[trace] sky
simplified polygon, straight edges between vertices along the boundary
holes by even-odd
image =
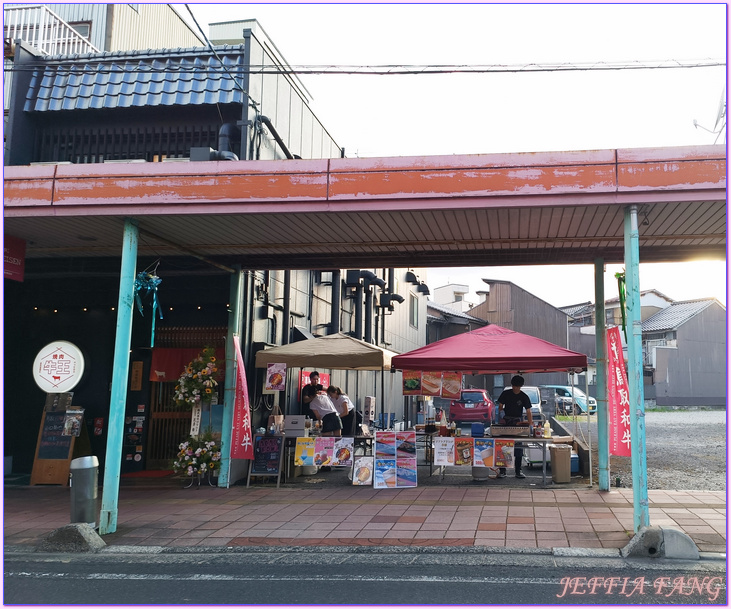
[[[726,66],[688,68],[597,71],[395,75],[301,75],[316,115],[348,157],[372,157],[584,150],[725,144],[725,134],[712,134],[725,96]],[[528,65],[610,63],[667,65],[726,57],[726,4],[298,4],[189,4],[207,36],[209,23],[255,18],[291,66],[456,65],[504,65],[518,69]],[[556,307],[594,300],[594,267],[590,266],[488,267],[428,270],[425,280],[432,289],[451,282],[470,285],[468,299],[479,300],[474,291],[485,288],[481,278],[508,279]],[[675,300],[715,297],[726,305],[726,261],[671,263],[640,263],[640,290],[656,289]],[[623,265],[608,265],[605,277],[605,298],[617,297],[615,274]],[[185,5],[173,4],[183,17],[189,18]]]

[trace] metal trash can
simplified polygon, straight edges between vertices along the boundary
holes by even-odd
[[[87,523],[96,529],[97,523],[98,470],[99,464],[96,456],[87,456],[73,459],[70,464],[71,512],[71,523]]]
[[[571,481],[570,462],[572,446],[565,444],[557,444],[555,445],[549,445],[552,479],[553,483],[568,483]]]

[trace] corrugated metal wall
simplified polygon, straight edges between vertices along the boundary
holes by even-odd
[[[136,49],[151,49],[204,46],[201,41],[173,9],[165,4],[126,4],[115,4],[113,12],[112,34],[109,44],[109,51]]]
[[[95,47],[101,50],[105,50],[104,44],[105,40],[107,17],[107,4],[58,4],[54,3],[45,5],[67,23],[82,22],[91,22],[90,41]],[[23,6],[21,5],[5,5],[8,6]]]

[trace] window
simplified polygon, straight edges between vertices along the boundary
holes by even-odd
[[[90,40],[91,28],[91,22],[73,22],[68,24],[79,34],[85,39]]]
[[[409,303],[409,317],[410,325],[418,329],[418,308],[419,300],[414,294],[410,294]]]

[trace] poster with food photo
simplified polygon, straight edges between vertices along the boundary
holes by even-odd
[[[441,466],[453,466],[454,464],[455,446],[454,437],[434,437],[434,465]]]
[[[487,467],[494,467],[494,439],[490,438],[474,438],[474,461],[473,465],[478,467],[482,466]]]
[[[328,466],[332,465],[334,450],[334,445],[337,438],[333,437],[317,437],[315,440],[315,454],[314,458],[315,460],[314,464],[318,466]]]
[[[266,385],[264,389],[271,391],[285,391],[286,368],[286,364],[280,363],[271,363],[267,365]]]
[[[415,458],[397,458],[397,488],[408,487],[417,487],[417,466]]]
[[[353,485],[367,485],[369,486],[373,484],[373,457],[367,456],[361,456],[363,457],[358,457],[354,460],[352,481]]]
[[[384,489],[385,488],[396,488],[397,484],[397,464],[396,459],[383,459],[375,458],[374,477],[374,488]]]
[[[396,432],[376,431],[375,440],[375,458],[395,458],[396,454]]]
[[[471,466],[473,463],[474,445],[473,438],[469,437],[457,437],[455,440],[455,465],[462,466]]]
[[[345,466],[350,467],[352,464],[353,454],[354,438],[350,437],[346,437],[344,438],[335,438],[335,442],[333,448],[333,457],[331,465],[341,467]]]
[[[416,458],[416,431],[401,431],[395,433],[396,455],[399,458]]]
[[[403,383],[403,395],[421,395],[422,391],[421,380],[421,371],[411,371],[406,370],[402,371]]]
[[[442,388],[442,372],[431,372],[423,371],[421,377],[422,395],[431,396],[440,396]]]
[[[495,439],[495,467],[513,467],[514,457],[514,441],[510,440],[505,440]]]
[[[298,437],[296,440],[294,464],[297,466],[310,466],[314,465],[315,443],[315,438],[303,437]]]
[[[442,390],[441,395],[443,398],[454,399],[459,399],[461,395],[462,383],[462,376],[461,372],[442,372]]]

